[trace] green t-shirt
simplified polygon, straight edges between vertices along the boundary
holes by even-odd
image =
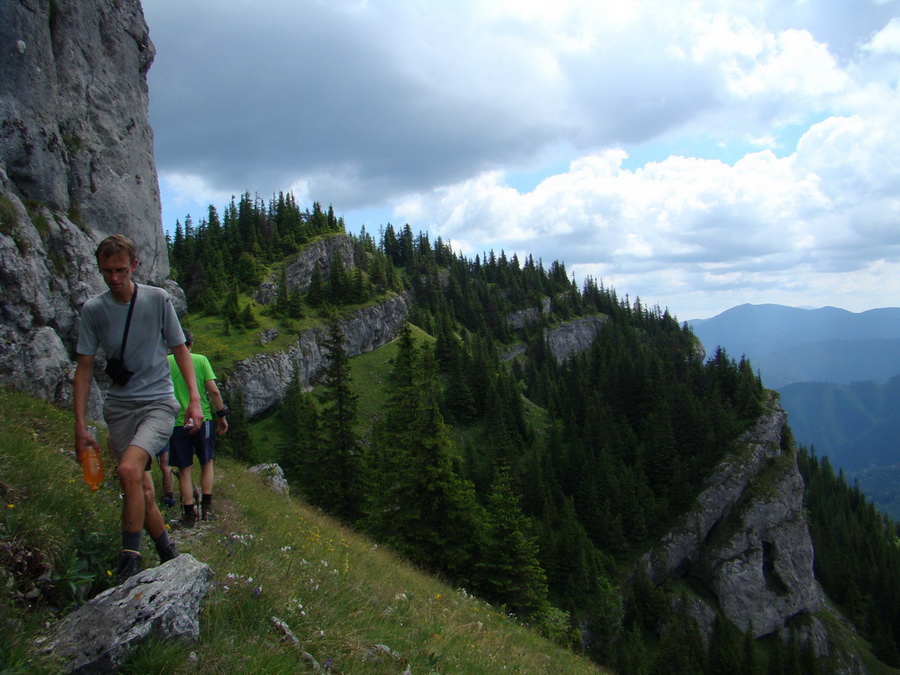
[[[212,420],[212,415],[209,401],[207,397],[205,383],[216,378],[210,363],[205,355],[192,353],[191,354],[201,401],[204,420]],[[169,353],[168,358],[175,396],[182,407],[175,421],[175,426],[184,425],[184,414],[190,400],[189,390],[173,355]]]

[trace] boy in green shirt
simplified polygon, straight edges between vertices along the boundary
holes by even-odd
[[[184,414],[189,397],[189,388],[183,377],[173,356],[168,355],[175,395],[182,407],[177,417],[169,442],[169,466],[179,468],[179,486],[183,509],[181,524],[186,527],[193,527],[197,517],[192,478],[193,457],[195,453],[201,466],[200,482],[202,491],[201,504],[203,520],[212,520],[212,493],[214,478],[213,460],[215,455],[216,435],[212,433],[213,416],[210,404],[215,406],[215,422],[218,436],[227,432],[228,426],[226,418],[228,411],[224,404],[211,364],[205,355],[192,353],[193,337],[190,331],[185,330],[185,344],[190,352],[198,390],[206,392],[206,396],[201,397],[203,420],[200,430],[192,435],[183,424]]]

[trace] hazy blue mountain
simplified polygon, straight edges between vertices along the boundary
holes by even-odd
[[[855,313],[832,307],[805,309],[771,304],[757,305],[745,304],[730,309],[710,319],[687,321],[710,355],[721,345],[734,359],[746,355],[761,374],[766,385],[777,390],[792,382],[818,381],[848,384],[855,381],[870,380],[884,383],[892,376],[900,373],[900,308],[884,308]]]
[[[780,389],[788,384],[811,381],[845,384],[862,381],[885,382],[895,374],[900,374],[900,339],[870,338],[851,340],[822,340],[774,350],[751,358],[754,369],[761,374],[766,385],[771,388]]]
[[[889,466],[870,469],[860,472],[844,475],[850,484],[856,482],[872,503],[876,504],[881,512],[890,515],[895,521],[900,522],[900,462]]]
[[[862,382],[849,385],[838,385],[826,383],[796,383],[788,385],[780,390],[782,404],[789,415],[790,425],[796,439],[807,446],[814,446],[818,455],[827,455],[834,466],[849,472],[858,472],[900,463],[900,375],[885,384]]]
[[[856,314],[839,308],[804,309],[775,305],[738,305],[710,319],[688,322],[710,356],[721,345],[732,358],[747,356],[767,387],[778,390],[796,441],[815,450],[819,456],[827,456],[836,470],[841,468],[850,482],[858,479],[861,489],[885,512],[900,520],[900,308],[882,308]]]

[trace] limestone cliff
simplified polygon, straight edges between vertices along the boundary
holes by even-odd
[[[322,274],[327,276],[332,260],[336,255],[347,270],[351,269],[355,266],[353,244],[350,238],[342,233],[319,238],[309,245],[286,264],[285,273],[289,290],[304,293],[309,289],[316,263],[318,263]],[[255,295],[255,299],[262,304],[267,305],[274,300],[277,289],[277,281],[274,275],[261,284]]]
[[[80,307],[88,297],[104,289],[92,254],[98,241],[110,233],[122,232],[138,243],[140,263],[137,280],[162,285],[169,271],[148,116],[147,74],[155,53],[138,0],[106,2],[6,0],[0,4],[0,284],[0,383],[13,385],[46,399],[63,402],[70,396],[71,361]]]
[[[782,634],[787,626],[801,627],[802,640],[811,640],[817,653],[846,661],[840,672],[856,672],[850,653],[832,653],[834,642],[818,615],[822,611],[831,611],[813,571],[814,551],[803,507],[804,486],[792,444],[788,442],[787,417],[773,392],[763,415],[739,440],[737,452],[723,459],[706,481],[693,509],[682,517],[643,559],[649,577],[657,586],[683,579],[710,592],[705,596],[693,598],[690,611],[708,637],[716,611],[722,614],[739,628],[756,638],[771,634]]]
[[[252,356],[237,363],[232,371],[223,378],[223,387],[226,393],[240,391],[248,417],[252,419],[280,405],[295,374],[299,377],[301,385],[306,391],[323,375],[327,360],[321,346],[327,336],[328,327],[322,326],[301,333],[296,341],[288,350]],[[408,296],[394,297],[384,302],[358,310],[341,318],[340,324],[344,337],[344,347],[349,357],[365,353],[382,346],[394,338],[407,319],[408,311]]]
[[[580,318],[562,324],[554,330],[548,332],[547,338],[551,351],[560,363],[574,354],[588,349],[600,334],[608,318],[605,314]]]
[[[566,359],[575,354],[589,348],[600,334],[609,317],[604,314],[578,318],[562,323],[551,329],[546,329],[544,334],[549,348],[557,362],[561,363]],[[536,315],[538,309],[530,309],[514,313],[509,318],[510,325],[518,325]],[[525,345],[520,343],[503,351],[502,358],[507,361],[524,355],[526,351]],[[548,304],[550,299],[545,299]]]
[[[813,575],[813,548],[803,510],[803,483],[793,454],[781,446],[787,416],[777,405],[773,396],[768,410],[740,440],[740,451],[720,463],[707,481],[694,509],[683,517],[646,558],[650,575],[657,584],[671,578],[690,577],[704,582],[716,595],[720,609],[734,624],[757,637],[779,630],[793,615],[817,610],[822,604],[823,594]]]

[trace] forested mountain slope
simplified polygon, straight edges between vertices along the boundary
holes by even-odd
[[[621,667],[637,652],[645,655],[642,668],[683,659],[686,673],[698,657],[706,668],[712,653],[684,654],[663,639],[681,611],[688,612],[707,646],[714,636],[734,646],[753,621],[745,610],[736,633],[716,633],[719,622],[734,626],[737,615],[718,603],[678,598],[694,583],[708,586],[701,559],[685,557],[696,572],[684,575],[684,566],[654,578],[652,595],[661,603],[644,618],[641,574],[633,575],[641,555],[696,508],[718,465],[745,447],[741,438],[766,409],[768,396],[747,360],[734,361],[720,351],[703,363],[695,336],[666,312],[629,301],[590,279],[579,290],[558,262],[547,269],[529,257],[524,262],[491,252],[469,261],[422,234],[386,226],[377,242],[365,232],[352,237],[353,262],[338,257],[313,264],[306,288],[289,270],[300,265],[305,242],[341,235],[341,223],[316,205],[301,214],[288,195],[265,204],[246,195],[226,208],[221,223],[215,210],[196,227],[178,228],[172,243],[172,265],[192,301],[202,297],[226,299],[187,318],[215,341],[215,332],[298,335],[296,344],[280,351],[278,424],[284,427],[276,456],[307,499],[382,540],[424,568],[445,576],[546,630],[562,621],[577,629],[596,660]],[[358,418],[358,390],[372,387],[351,380],[348,348],[356,342],[347,317],[401,295],[408,309],[405,318],[427,336],[419,340],[401,326],[380,389],[383,402],[374,418]],[[771,634],[804,636],[806,648],[835,663],[853,664],[811,635],[825,626],[800,630],[794,610],[761,631],[748,632],[772,659],[781,652]],[[757,565],[762,586],[792,583],[766,534],[746,544],[747,565]],[[559,359],[551,338],[561,327],[591,316],[603,318],[592,346]],[[304,335],[313,330],[324,367],[320,378],[304,380]],[[760,481],[782,482],[780,469],[766,479],[765,461],[729,504],[755,503]],[[797,466],[789,430],[774,435],[779,467]],[[257,255],[227,247],[242,223],[263,223],[263,229],[245,225]],[[219,250],[223,260],[249,257],[243,268],[257,274],[238,279],[210,253]],[[243,354],[222,366],[227,379],[260,358]],[[265,224],[286,211],[291,227]],[[229,380],[226,384],[241,406],[242,388]],[[258,303],[260,283],[266,283],[268,304]],[[777,545],[782,550],[798,543],[789,537]],[[801,612],[825,607],[815,600]],[[270,377],[257,370],[262,389]]]

